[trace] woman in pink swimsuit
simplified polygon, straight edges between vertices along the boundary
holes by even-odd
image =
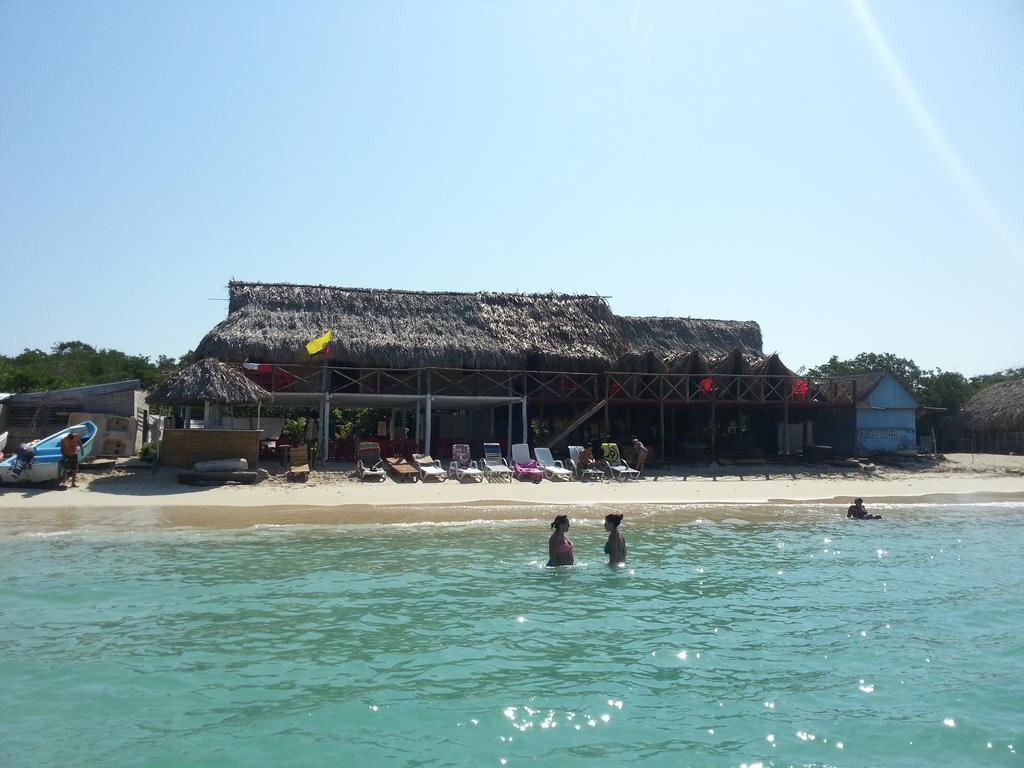
[[[568,515],[558,515],[551,525],[553,532],[549,540],[549,556],[548,567],[574,564],[573,551],[573,543],[566,535],[570,526]]]

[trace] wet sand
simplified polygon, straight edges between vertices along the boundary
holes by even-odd
[[[0,494],[0,530],[42,532],[94,527],[125,530],[152,528],[241,528],[263,525],[355,525],[437,523],[548,518],[556,508],[569,508],[578,516],[599,516],[609,509],[627,510],[630,515],[653,519],[712,519],[742,506],[745,517],[776,516],[788,506],[827,508],[830,514],[840,514],[856,495],[864,498],[866,505],[1024,501],[1024,457],[955,455],[938,462],[911,467],[874,466],[862,469],[773,465],[747,467],[658,469],[639,483],[455,483],[359,483],[342,467],[313,473],[308,483],[288,483],[279,474],[258,485],[199,488],[177,484],[175,470],[132,472],[124,470],[80,475],[81,487],[67,490],[32,486],[4,486]]]

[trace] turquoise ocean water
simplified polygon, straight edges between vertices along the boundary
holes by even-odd
[[[578,566],[546,570],[547,510],[524,508],[521,521],[449,525],[146,530],[78,529],[40,534],[12,525],[0,533],[0,763],[4,766],[575,766],[626,762],[648,766],[1020,766],[1024,735],[1024,504],[875,507],[887,518],[879,523],[846,523],[834,507],[736,508],[696,522],[666,509],[655,515],[626,509],[627,569],[610,569],[604,562],[600,511],[571,510]]]

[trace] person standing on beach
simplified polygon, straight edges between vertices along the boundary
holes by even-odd
[[[635,469],[640,472],[644,472],[644,466],[648,456],[649,450],[635,434],[632,439],[634,450],[634,455]]]
[[[604,529],[609,532],[609,537],[607,542],[604,547],[604,552],[609,555],[609,565],[624,565],[626,557],[626,546],[624,537],[619,528],[624,516],[620,514],[609,514],[605,516]]]
[[[81,437],[78,433],[70,432],[61,440],[60,445],[62,457],[63,475],[60,482],[60,487],[65,487],[66,480],[70,477],[71,487],[77,487],[77,472],[79,464],[79,451],[82,444]]]
[[[570,526],[568,515],[558,515],[551,524],[553,532],[549,539],[549,560],[546,567],[569,565],[574,565],[573,548],[573,542],[567,538],[567,533]]]

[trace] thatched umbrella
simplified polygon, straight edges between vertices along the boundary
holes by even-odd
[[[219,421],[218,406],[239,404],[259,406],[273,401],[273,395],[250,380],[238,369],[211,358],[199,361],[171,375],[149,393],[146,399],[149,404],[182,405],[190,407],[194,404],[204,403],[207,426],[214,426],[210,421]]]
[[[1024,379],[1020,379],[994,384],[975,395],[964,407],[961,414],[965,428],[972,432],[1024,432]]]

